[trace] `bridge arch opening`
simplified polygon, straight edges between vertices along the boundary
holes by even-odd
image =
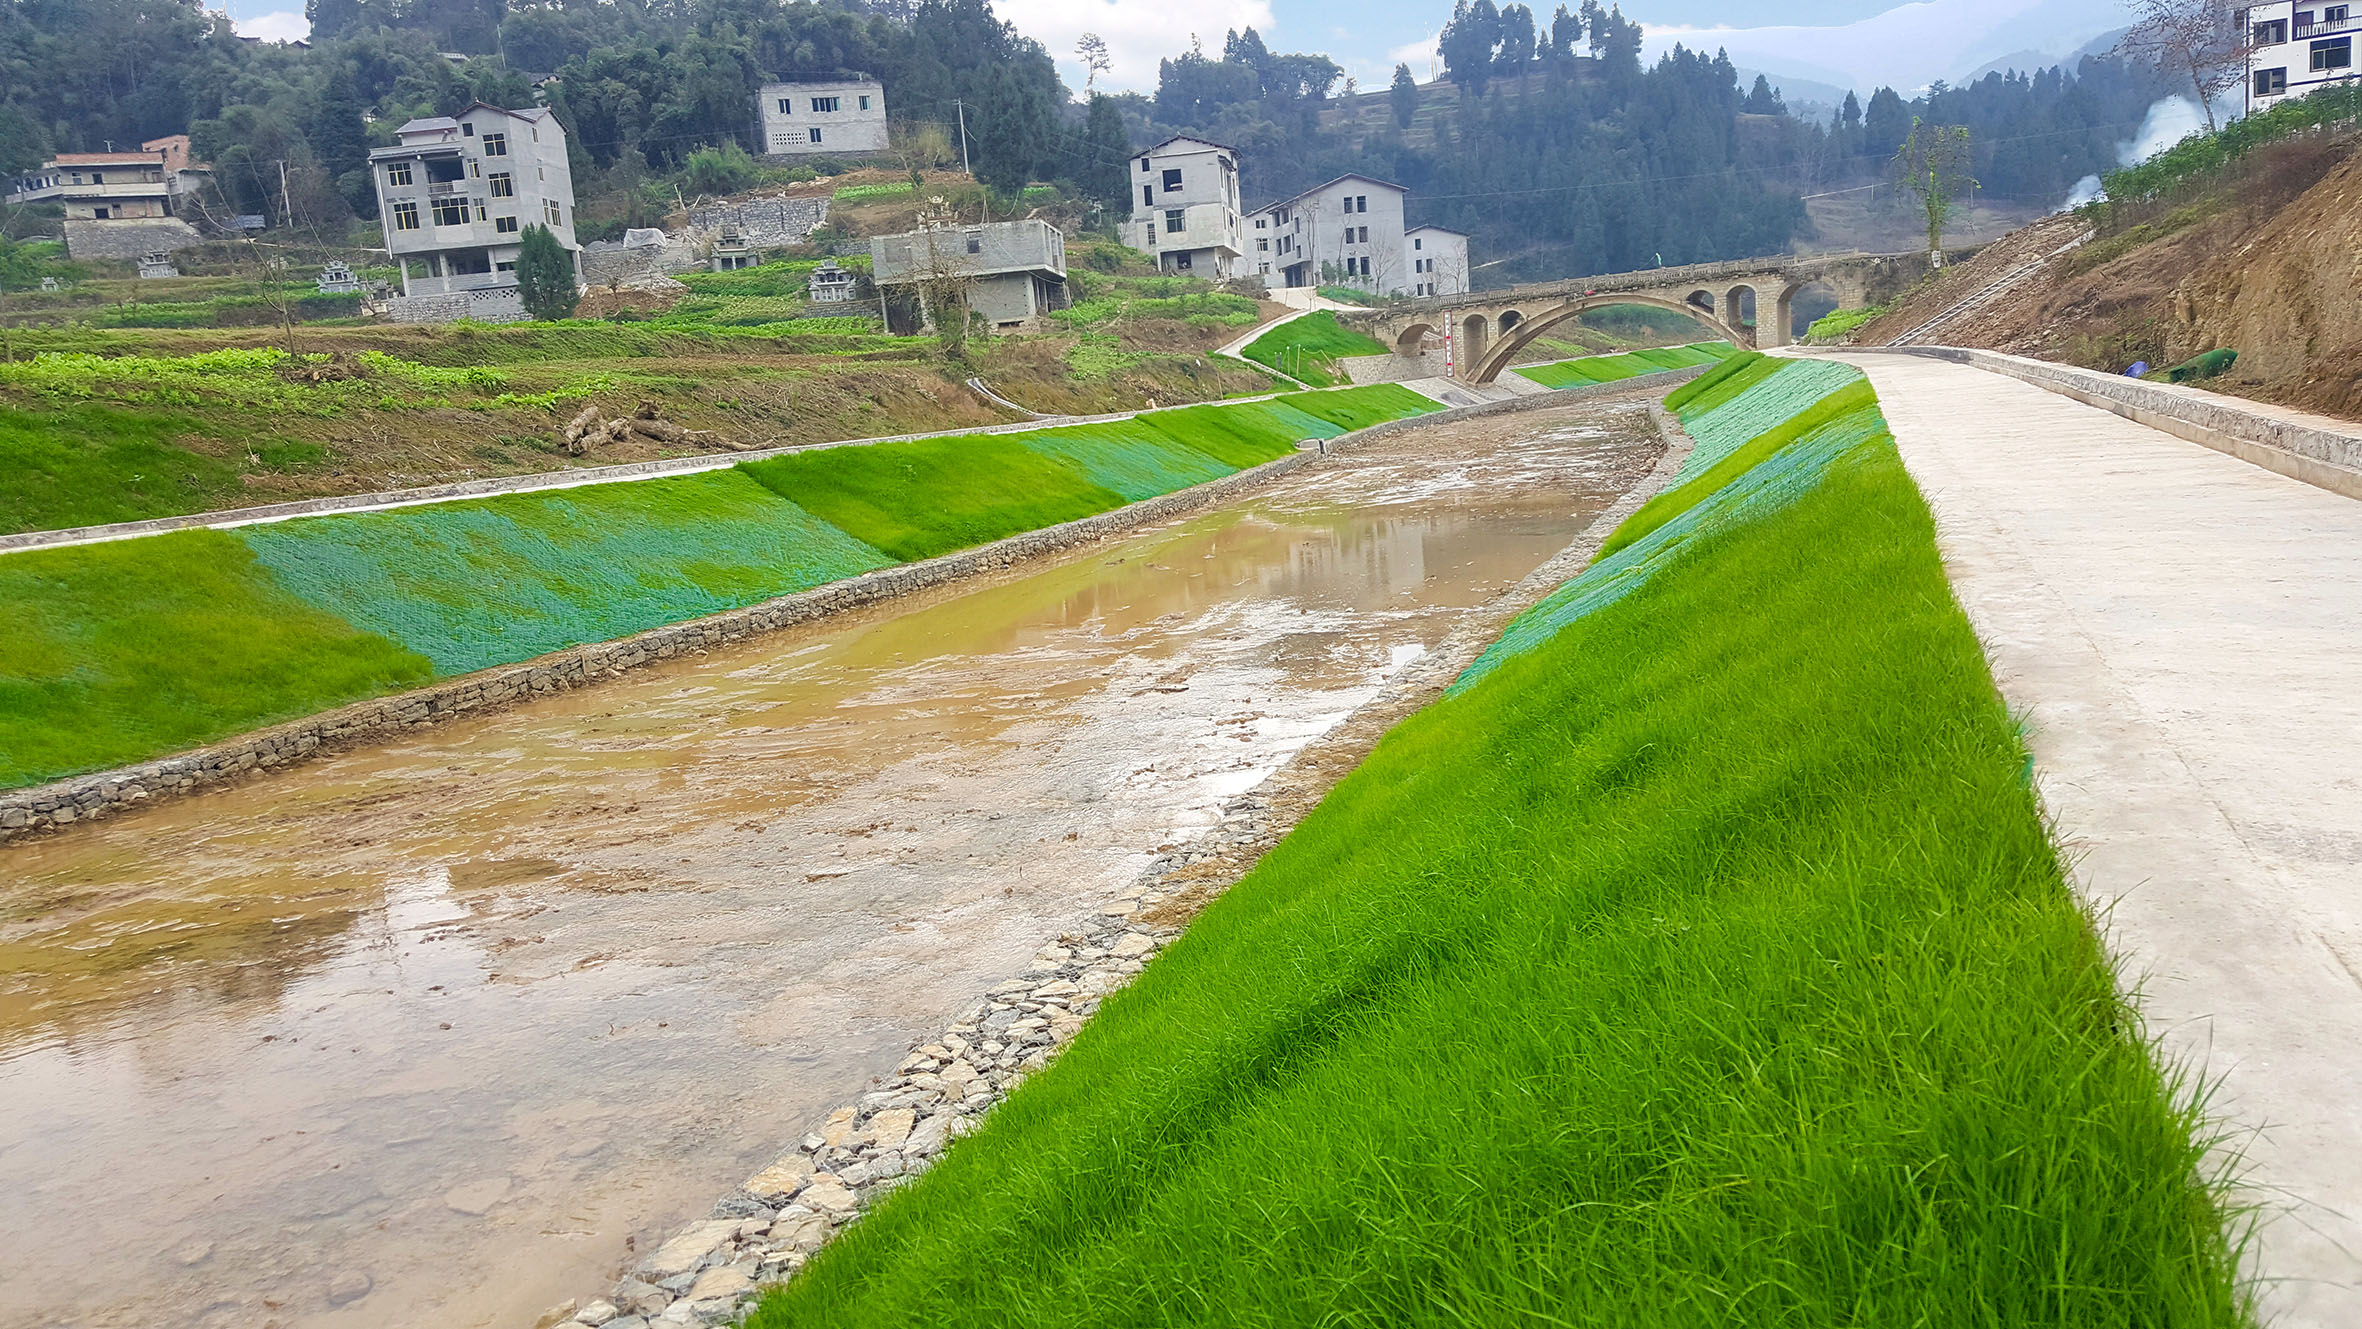
[[[1712,292],[1701,289],[1690,292],[1685,298],[1684,303],[1696,309],[1712,313],[1716,308],[1715,298]]]
[[[1750,285],[1733,285],[1723,295],[1720,311],[1725,322],[1738,330],[1761,329],[1756,291]]]
[[[1766,344],[1786,344],[1802,340],[1813,323],[1839,308],[1842,302],[1840,293],[1828,283],[1816,280],[1789,285],[1779,295],[1775,314],[1770,326],[1783,335],[1782,342]]]
[[[1415,322],[1403,330],[1395,339],[1395,354],[1410,358],[1421,358],[1425,353],[1425,341],[1435,330],[1432,324],[1425,322]]]
[[[1520,311],[1514,310],[1503,311],[1499,317],[1497,325],[1500,333],[1505,335],[1524,321],[1524,316]]]
[[[1471,314],[1462,319],[1457,357],[1460,364],[1470,366],[1483,365],[1489,348],[1488,321],[1483,314]],[[1489,381],[1489,378],[1474,381]]]
[[[1707,308],[1686,299],[1678,301],[1666,296],[1637,294],[1625,292],[1576,297],[1553,309],[1520,318],[1514,325],[1503,327],[1497,347],[1478,349],[1474,343],[1465,344],[1459,359],[1459,378],[1479,384],[1492,382],[1530,343],[1589,310],[1619,304],[1648,306],[1683,314],[1700,323],[1709,336],[1736,340],[1739,334]],[[1469,321],[1481,324],[1481,317]]]

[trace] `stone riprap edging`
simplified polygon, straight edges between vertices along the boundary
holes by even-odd
[[[1419,425],[1560,405],[1572,395],[1661,386],[1704,371],[1698,369],[1467,407],[1458,407],[1367,426],[1259,466],[1109,511],[933,558],[889,567],[760,603],[459,677],[396,695],[351,704],[180,754],[0,794],[0,846],[107,816],[162,798],[184,795],[416,729],[592,684],[687,654],[700,654],[747,638],[1003,569],[1226,500],[1325,455]]]
[[[2164,384],[1976,348],[1897,346],[1838,349],[1838,354],[1909,355],[1963,364],[2012,377],[2298,480],[2348,497],[2362,498],[2362,424],[2338,428],[2343,422],[2274,409],[2182,385]]]
[[[778,1159],[719,1200],[708,1217],[671,1235],[604,1296],[564,1303],[541,1315],[536,1328],[648,1329],[733,1322],[748,1312],[763,1286],[791,1276],[867,1207],[931,1166],[957,1140],[979,1128],[988,1112],[1071,1041],[1107,996],[1141,971],[1210,901],[1246,874],[1393,725],[1433,700],[1484,650],[1508,621],[1584,570],[1608,535],[1675,476],[1694,446],[1674,416],[1652,400],[1648,411],[1666,448],[1654,468],[1559,553],[1470,617],[1340,724],[1258,785],[1222,806],[1218,823],[1197,839],[1162,856],[1104,911],[1083,920],[1039,951],[1029,967],[963,1010],[935,1037],[915,1044],[893,1074],[829,1114]],[[1491,403],[1468,413],[1531,410],[1565,396]],[[1632,380],[1603,386],[1619,390],[1637,386]]]

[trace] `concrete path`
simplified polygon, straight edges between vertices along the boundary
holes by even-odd
[[[2263,1218],[2252,1265],[2267,1323],[2280,1326],[2362,1326],[2362,504],[1994,373],[1927,360],[1861,355],[1908,465],[1936,513],[1946,565],[2012,708],[2030,720],[2041,795],[2154,1032],[2172,1056],[2215,1083],[2211,1099]]]

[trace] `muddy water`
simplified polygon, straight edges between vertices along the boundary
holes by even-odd
[[[1010,577],[898,603],[113,821],[0,857],[0,1322],[12,1325],[509,1326],[613,1278],[654,1235],[692,1216],[1077,917],[1112,899],[1158,850],[1184,840],[1486,600],[1558,551],[1645,466],[1646,417],[1604,404],[1419,430],[1288,478],[1238,505],[1184,519]]]

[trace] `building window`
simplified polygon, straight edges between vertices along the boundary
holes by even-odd
[[[515,216],[502,216],[494,220],[496,233],[508,234],[519,232],[519,218]]]
[[[2351,36],[2313,42],[2310,49],[2312,70],[2321,71],[2350,68],[2352,63]]]
[[[513,197],[515,193],[513,177],[510,173],[502,172],[491,175],[489,187],[491,197]]]
[[[481,143],[482,154],[487,157],[508,156],[505,134],[488,134],[483,136]]]
[[[872,109],[871,102],[871,97],[868,95],[861,95],[858,100],[858,109],[865,112]]]
[[[1142,201],[1144,206],[1153,206],[1154,200],[1154,187],[1150,185],[1142,185]]]
[[[518,264],[514,259],[496,261],[494,265],[495,270],[499,272],[514,272]]]
[[[833,97],[814,97],[810,99],[810,105],[813,113],[835,113],[839,107],[839,98]]]
[[[1178,168],[1169,168],[1162,171],[1162,179],[1163,189],[1167,192],[1178,192],[1182,187],[1182,171]]]
[[[2287,40],[2287,19],[2276,19],[2256,23],[2253,27],[2253,45],[2262,46],[2284,44]]]
[[[2285,66],[2271,69],[2257,71],[2254,75],[2254,93],[2258,96],[2267,96],[2278,95],[2286,91],[2287,82]]]
[[[398,231],[414,231],[419,229],[419,217],[417,205],[414,201],[401,201],[393,204],[392,215],[394,229]]]
[[[1263,239],[1259,238],[1256,242],[1257,246],[1259,252],[1268,252],[1270,247],[1268,239]]]
[[[548,225],[555,227],[562,225],[562,212],[560,204],[553,200],[545,200],[544,207]]]
[[[1414,238],[1413,243],[1414,250],[1419,250],[1423,249],[1423,238]]]
[[[1149,172],[1151,167],[1149,158],[1144,157],[1139,160],[1139,171],[1144,174]]]
[[[1192,268],[1192,255],[1187,251],[1183,251],[1176,255],[1175,264],[1176,270],[1187,271]]]
[[[792,115],[792,98],[781,97],[777,101],[777,107],[779,115]]]
[[[2321,22],[2325,25],[2340,25],[2345,23],[2349,16],[2349,8],[2345,5],[2326,6],[2321,12]]]
[[[823,140],[822,130],[816,126],[808,129],[808,142],[814,144],[820,144]]]
[[[1177,233],[1185,229],[1185,218],[1184,211],[1179,209],[1168,209],[1165,213],[1165,227],[1168,232]]]
[[[396,162],[387,167],[387,182],[389,186],[398,187],[410,186],[413,182],[412,165],[408,162]]]
[[[467,224],[467,199],[458,197],[431,200],[432,219],[435,226],[454,226]]]

